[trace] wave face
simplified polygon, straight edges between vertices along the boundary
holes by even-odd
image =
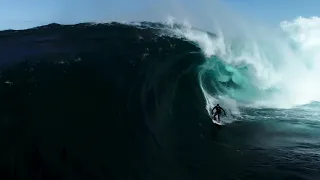
[[[43,179],[61,179],[70,176],[76,179],[152,179],[158,168],[162,168],[164,179],[188,177],[181,161],[184,157],[191,157],[194,152],[193,145],[204,146],[201,142],[198,122],[209,124],[208,117],[204,108],[205,104],[197,77],[198,67],[206,60],[200,49],[194,43],[173,34],[167,24],[142,22],[137,24],[123,24],[117,23],[64,25],[54,24],[21,31],[5,31],[0,33],[1,74],[0,79],[0,100],[1,137],[6,137],[0,141],[3,155],[1,174],[6,179],[33,179],[39,176]],[[201,159],[209,158],[204,156],[197,161],[202,164]]]

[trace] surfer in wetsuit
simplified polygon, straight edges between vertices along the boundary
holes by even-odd
[[[226,114],[223,108],[220,107],[218,103],[213,109],[212,108],[212,114],[214,114],[213,116],[214,120],[216,120],[216,116],[218,116],[218,118],[217,122],[220,122],[220,117],[221,111],[223,111],[225,115],[226,115]],[[216,110],[215,113],[214,113],[213,112],[216,108]]]

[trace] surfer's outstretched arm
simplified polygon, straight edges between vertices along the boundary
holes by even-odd
[[[214,109],[216,109],[216,105],[211,111],[211,115],[215,114],[214,113],[214,111],[213,113]]]

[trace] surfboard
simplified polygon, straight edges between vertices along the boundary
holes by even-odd
[[[220,126],[224,125],[220,122],[218,122],[215,120],[216,119],[212,117],[211,120],[212,118],[212,122]]]

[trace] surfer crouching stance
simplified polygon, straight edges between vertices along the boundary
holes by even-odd
[[[216,116],[218,116],[218,118],[217,122],[220,122],[220,117],[221,111],[223,111],[225,116],[226,114],[223,108],[220,107],[218,103],[213,109],[212,108],[212,114],[214,114],[213,116],[214,120],[216,120]],[[215,113],[214,113],[213,112],[216,108],[216,110]]]

